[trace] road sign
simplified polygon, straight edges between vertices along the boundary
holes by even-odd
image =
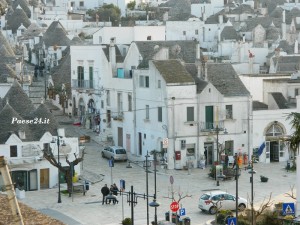
[[[170,176],[170,183],[173,184],[174,182],[174,180],[173,176]]]
[[[295,215],[295,208],[294,203],[283,203],[282,207],[283,213],[283,215]]]
[[[185,216],[186,214],[185,208],[181,208],[179,211],[179,215],[181,216]]]
[[[237,225],[236,222],[236,218],[234,217],[232,218],[228,218],[227,225]]]
[[[164,138],[163,141],[163,148],[168,148],[168,138]]]
[[[175,201],[170,204],[170,208],[172,212],[177,212],[179,208],[179,206],[178,202]]]

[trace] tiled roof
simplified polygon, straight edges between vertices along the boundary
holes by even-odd
[[[15,118],[19,120],[20,120],[24,119],[7,103],[1,111],[0,114],[0,125],[1,123],[0,130],[0,144],[4,144],[11,135],[13,133],[15,133],[18,137],[18,133],[20,130],[25,132],[26,139],[24,139],[28,141],[32,140],[32,137],[30,129],[28,124],[21,124],[14,122],[13,124],[12,120]]]
[[[266,39],[269,40],[278,40],[281,34],[280,30],[274,26],[270,26],[266,31]]]
[[[237,40],[241,39],[241,38],[234,28],[232,27],[234,26],[225,26],[222,31],[221,34],[221,40]]]
[[[141,41],[137,41],[136,44],[142,57],[142,61],[140,65],[139,64],[139,68],[148,68],[148,61],[152,59],[154,59],[153,58],[157,52],[164,48],[167,48],[169,53],[169,59],[179,59],[185,62],[186,63],[195,63],[196,58],[197,44],[195,41],[147,41],[145,42]]]
[[[187,64],[186,62],[185,66],[186,70],[191,74],[194,80],[197,87],[197,93],[201,93],[207,85],[209,83],[198,77],[198,71],[197,67],[195,63]]]
[[[15,55],[11,47],[11,46],[7,40],[3,35],[1,31],[0,32],[0,61],[3,62],[8,62],[15,58]],[[14,61],[13,63],[15,63],[15,59]]]
[[[281,23],[282,19],[280,18],[272,18],[268,16],[264,16],[266,17],[259,17],[251,18],[245,21],[245,25],[242,27],[241,27],[240,31],[251,31],[259,24],[263,26],[266,29],[270,27],[272,23],[277,27],[279,28],[281,27]]]
[[[254,101],[252,102],[253,110],[267,110],[268,109],[268,105],[262,102],[256,101]]]
[[[20,116],[24,117],[24,118],[29,115],[30,112],[35,109],[31,101],[24,91],[23,90],[19,83],[15,80],[13,84],[9,90],[4,97],[4,105],[8,101],[15,111],[20,114]]]
[[[250,94],[236,73],[231,64],[225,63],[207,63],[207,79],[217,88],[219,92],[225,96],[247,96]]]
[[[228,19],[225,13],[225,10],[224,9],[219,12],[210,16],[206,19],[205,24],[218,24],[219,22],[219,15],[223,15],[223,23],[227,23]]]
[[[300,9],[296,7],[295,7],[291,10],[286,12],[286,22],[287,24],[291,24],[292,20],[293,19],[297,17],[300,17]]]
[[[122,63],[124,60],[124,58],[121,53],[120,50],[116,44],[115,46],[116,58],[116,62],[118,63]],[[101,49],[103,50],[103,51],[106,56],[108,61],[109,61],[109,46],[110,46],[108,43],[107,45],[103,45],[107,47]]]
[[[187,83],[192,84],[194,83],[194,80],[191,75],[185,68],[179,60],[153,60],[152,62],[163,77],[167,84],[183,84]]]
[[[8,16],[7,21],[7,23],[5,29],[11,29],[13,33],[16,33],[17,29],[23,24],[27,29],[31,23],[25,12],[19,7],[17,7],[12,14],[13,15]]]
[[[287,101],[281,92],[271,92],[270,94],[272,95],[274,100],[275,100],[276,103],[280,110],[281,109],[287,109],[288,107],[287,108],[288,103]]]
[[[64,28],[59,21],[53,21],[45,33],[43,37],[43,40],[45,44],[47,47],[56,45],[59,46],[70,46],[71,42],[69,38],[67,36],[67,32]]]
[[[277,47],[277,48],[281,49],[285,52],[287,52],[287,54],[293,54],[294,52],[294,47],[293,43],[292,45],[288,45],[290,44],[286,41],[284,40],[282,40]]]
[[[241,14],[243,13],[254,14],[254,11],[250,5],[242,4],[241,5],[235,8],[230,10],[229,13],[230,14]]]
[[[30,125],[32,132],[33,137],[37,140],[39,140],[45,132],[49,132],[53,135],[57,135],[57,130],[59,126],[54,116],[48,109],[44,104],[40,104],[38,108],[29,115],[29,118],[32,119],[37,118],[41,118],[43,123],[44,121],[45,123],[45,119],[48,120],[46,124],[34,124]]]
[[[282,5],[287,2],[285,1],[287,0],[260,0],[260,2],[262,5],[262,6],[267,8],[268,9],[268,13],[270,14],[274,11],[272,10],[275,10],[278,5]]]
[[[31,23],[29,27],[28,27],[26,31],[23,32],[21,37],[20,38],[21,40],[25,40],[32,39],[35,37],[40,36],[38,35],[44,32],[44,29],[39,26],[35,23]]]
[[[273,57],[274,66],[275,65],[277,64],[277,72],[285,73],[290,72],[292,72],[296,70],[299,70],[300,60],[300,56],[282,56],[278,58],[278,65],[277,62],[277,58],[275,57]]]

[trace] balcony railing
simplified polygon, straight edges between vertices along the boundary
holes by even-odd
[[[209,132],[213,131],[211,132],[223,131],[224,129],[224,121],[220,121],[218,122],[199,122],[200,130],[200,131],[205,132]]]
[[[84,80],[72,79],[72,86],[73,88],[86,89],[94,89],[94,84],[93,80]]]

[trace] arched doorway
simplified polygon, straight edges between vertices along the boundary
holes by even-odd
[[[80,117],[80,120],[83,121],[85,114],[85,104],[82,98],[79,99],[78,108],[79,106],[78,111],[78,113]]]
[[[276,121],[274,121],[266,128],[265,133],[266,155],[265,155],[267,163],[271,162],[275,162],[286,161],[286,157],[287,151],[288,146],[284,140],[284,139],[286,132],[284,126],[280,123]]]

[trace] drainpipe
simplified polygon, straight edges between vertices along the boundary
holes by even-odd
[[[135,78],[136,80],[135,75],[135,70],[132,70],[133,87],[133,100],[134,104],[133,117],[133,137],[134,141],[133,139],[134,145],[134,154],[137,155],[137,139],[136,135],[137,137],[136,130],[136,87]]]
[[[174,103],[175,97],[172,97],[172,106],[173,110],[172,115],[173,119],[172,117],[172,121],[173,125],[172,123],[173,135],[173,149],[174,147],[173,152],[174,168],[175,170],[175,163],[176,163],[175,159],[176,161],[175,156],[175,150],[176,152],[175,145],[175,107]]]
[[[199,147],[200,143],[200,121],[199,117],[200,113],[199,95],[198,93],[197,96],[197,167],[200,163],[200,145]]]

